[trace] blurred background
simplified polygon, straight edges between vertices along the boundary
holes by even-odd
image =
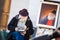
[[[33,23],[34,29],[35,30],[33,36],[32,34],[32,38],[35,37],[37,37],[44,34],[45,35],[46,34],[50,34],[54,31],[52,29],[40,28],[36,25],[37,20],[37,16],[40,11],[41,7],[41,5],[42,1],[45,1],[43,0],[0,0],[0,34],[1,38],[0,39],[2,40],[6,40],[4,39],[5,37],[3,36],[7,36],[8,33],[7,26],[10,21],[15,15],[19,13],[19,9],[20,10],[24,8],[26,8],[28,10],[29,14],[30,17]],[[59,13],[58,18],[57,27],[60,27],[60,17],[59,19],[60,15],[60,8],[59,9]],[[59,2],[55,4],[58,4],[60,6],[60,2],[59,4],[60,0],[57,1]],[[52,1],[51,3],[53,3]],[[3,33],[3,34],[2,35],[2,33]]]

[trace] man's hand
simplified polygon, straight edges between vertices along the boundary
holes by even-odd
[[[26,33],[26,31],[24,31],[23,30],[22,35],[25,35]]]
[[[27,28],[26,24],[25,26],[25,31],[29,29],[30,28]]]
[[[16,26],[15,31],[18,31],[20,29],[17,27]]]

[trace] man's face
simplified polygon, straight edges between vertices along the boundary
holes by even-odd
[[[60,40],[60,37],[56,38],[54,39],[56,40]]]
[[[54,20],[55,18],[55,14],[51,13],[48,14],[48,19],[50,20]]]
[[[18,17],[24,19],[28,16],[24,16],[21,15]]]

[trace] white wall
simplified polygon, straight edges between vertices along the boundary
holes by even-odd
[[[34,27],[36,27],[36,24],[37,16],[40,6],[41,6],[40,1],[43,1],[41,0],[12,0],[11,2],[11,6],[10,11],[8,23],[9,23],[12,18],[17,14],[18,14],[19,10],[20,10],[24,8],[28,9],[29,13],[29,15],[33,23]]]
[[[24,8],[28,9],[29,4],[29,0],[11,0],[11,5],[9,17],[8,24],[12,18],[17,14],[20,12],[18,11]]]
[[[29,14],[32,21],[34,25],[35,28],[36,26],[37,18],[39,10],[41,6],[41,2],[40,1],[42,0],[31,0],[33,1],[30,0],[29,3],[30,1],[29,6],[29,13],[31,14]]]

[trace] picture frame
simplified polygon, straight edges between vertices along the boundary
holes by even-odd
[[[57,21],[59,9],[59,5],[55,3],[42,2],[41,4],[41,8],[40,6],[37,19],[37,26],[40,27],[49,28],[56,29]],[[48,13],[52,11],[52,10],[56,10],[56,15],[54,20],[55,20],[53,25],[55,26],[53,26],[40,23],[38,22],[42,19],[40,18],[43,18],[43,15],[45,18],[48,14]]]
[[[59,19],[60,15],[60,8],[59,6],[59,12],[58,17],[58,21],[57,25],[58,23],[57,28],[59,28],[60,26],[60,17]]]
[[[60,3],[60,0],[43,0],[47,2],[59,3]]]

